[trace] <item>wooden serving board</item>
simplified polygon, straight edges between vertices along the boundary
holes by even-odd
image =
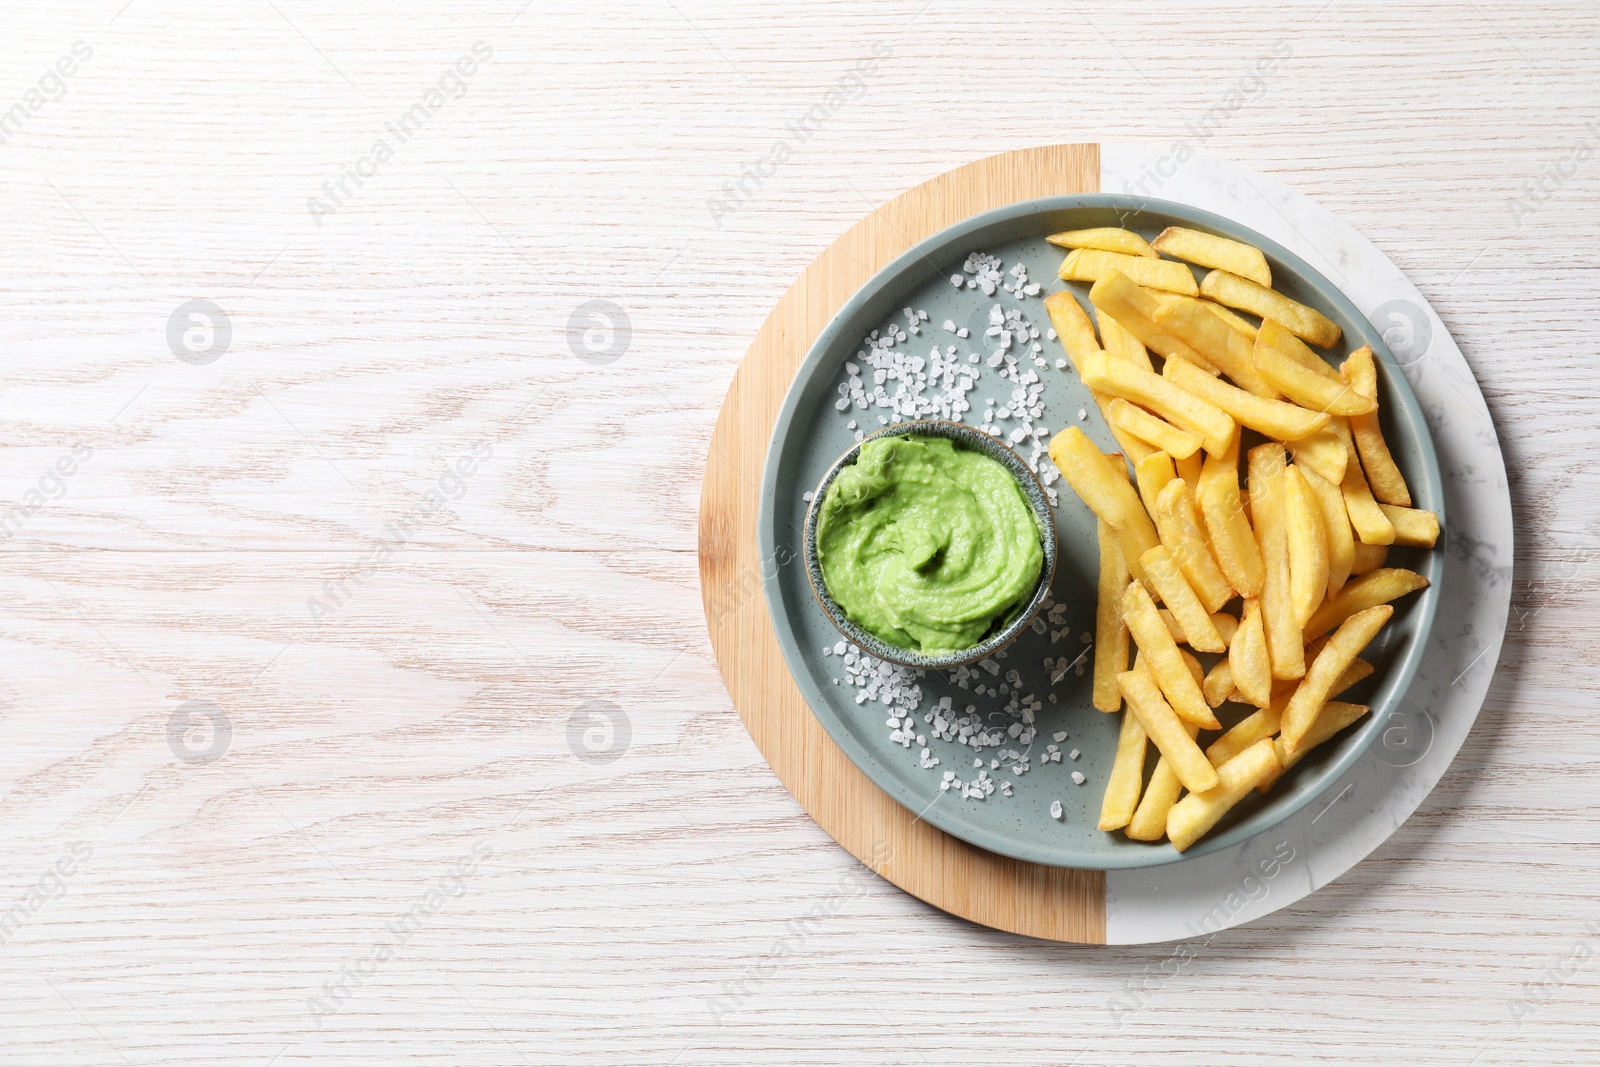
[[[742,721],[778,777],[818,824],[851,853],[898,887],[947,912],[997,929],[1058,941],[1101,944],[1106,940],[1105,879],[1103,872],[1068,870],[1009,860],[965,843],[922,822],[872,784],[838,748],[814,717],[787,670],[762,594],[756,528],[760,479],[774,422],[794,375],[814,340],[843,304],[878,271],[917,242],[971,215],[1017,201],[1050,195],[1099,192],[1100,154],[1098,145],[1060,145],[1015,151],[976,161],[916,186],[859,221],[817,257],[782,297],[755,338],[726,395],[711,442],[701,496],[699,556],[703,602],[715,656]]]

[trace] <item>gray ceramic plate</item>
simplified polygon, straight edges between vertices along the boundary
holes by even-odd
[[[1168,225],[1181,225],[1240,239],[1264,250],[1278,290],[1326,314],[1345,331],[1334,357],[1367,343],[1379,357],[1383,430],[1411,489],[1415,506],[1435,510],[1448,528],[1436,455],[1420,408],[1379,331],[1328,281],[1288,250],[1237,223],[1189,206],[1118,195],[1083,194],[1023,202],[975,216],[920,243],[874,277],[846,303],[816,341],[799,370],[777,419],[764,470],[758,531],[762,559],[789,560],[763,576],[769,607],[788,667],[817,718],[846,754],[879,788],[941,830],[1001,855],[1055,866],[1108,869],[1176,862],[1225,849],[1271,827],[1299,810],[1333,784],[1371,743],[1412,680],[1432,623],[1442,565],[1436,553],[1395,547],[1388,563],[1421,571],[1434,586],[1398,603],[1395,617],[1365,654],[1379,670],[1343,698],[1372,705],[1373,713],[1293,767],[1266,799],[1252,794],[1186,853],[1096,830],[1102,790],[1114,755],[1119,716],[1102,715],[1090,706],[1091,671],[1058,670],[1085,650],[1081,637],[1093,631],[1097,554],[1093,516],[1064,483],[1056,482],[1058,557],[1052,596],[1064,609],[1045,633],[1025,632],[982,683],[999,685],[1015,669],[1023,691],[1044,702],[1033,743],[1007,746],[1029,756],[1029,771],[1015,776],[1010,758],[991,770],[996,748],[979,753],[993,780],[1009,779],[1015,795],[970,799],[940,787],[944,771],[970,782],[978,775],[971,747],[938,739],[922,717],[945,697],[1004,728],[1008,693],[980,697],[958,685],[951,672],[924,673],[921,706],[912,722],[940,763],[930,770],[920,766],[918,745],[892,741],[886,706],[873,698],[861,703],[832,650],[840,638],[813,598],[798,552],[808,505],[803,496],[856,437],[847,422],[870,434],[882,409],[837,411],[847,361],[856,362],[869,332],[905,322],[902,308],[927,311],[929,319],[897,349],[919,355],[954,344],[964,365],[970,352],[983,360],[965,421],[977,422],[989,397],[1006,404],[1013,388],[986,365],[995,344],[983,337],[993,304],[1019,308],[1038,328],[1049,369],[1035,369],[1045,385],[1041,423],[1052,433],[1079,424],[1107,452],[1116,446],[1076,373],[1054,367],[1065,354],[1048,336],[1043,296],[1070,287],[1087,307],[1086,286],[1060,282],[1055,273],[1065,252],[1043,241],[1050,232],[1099,226],[1127,226],[1150,238]],[[953,287],[949,279],[975,250],[999,257],[1007,273],[1019,262],[1042,288],[1034,298]],[[1078,760],[1040,761],[1056,732],[1067,734],[1059,749],[1080,752]],[[1230,703],[1217,711],[1226,726],[1251,710]],[[965,340],[941,329],[946,320],[970,330]],[[1063,805],[1060,820],[1050,815],[1053,800]]]

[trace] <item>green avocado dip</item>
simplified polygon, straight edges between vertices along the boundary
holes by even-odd
[[[863,445],[855,463],[840,470],[821,502],[816,531],[816,552],[828,593],[854,623],[890,644],[913,651],[932,653],[969,649],[1011,622],[1033,594],[1044,564],[1040,528],[1027,497],[1009,469],[979,452],[958,448],[947,438],[909,435],[876,439]]]

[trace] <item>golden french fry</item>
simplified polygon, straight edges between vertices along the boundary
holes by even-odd
[[[1204,751],[1208,759],[1214,766],[1219,766],[1261,740],[1273,737],[1280,729],[1282,709],[1287,702],[1286,696],[1281,702],[1275,702],[1271,707],[1261,708],[1236,724],[1211,743]]]
[[[1224,659],[1219,661],[1205,677],[1202,683],[1202,693],[1208,705],[1214,709],[1224,703],[1235,690],[1229,662]]]
[[[1130,582],[1124,593],[1124,617],[1133,639],[1148,666],[1148,671],[1157,682],[1177,715],[1201,727],[1215,729],[1220,725],[1204,701],[1199,682],[1190,671],[1170,631],[1162,621],[1148,591],[1139,582]]]
[[[1205,751],[1207,758],[1215,765],[1220,765],[1262,738],[1271,737],[1280,731],[1282,715],[1296,688],[1292,685],[1273,693],[1271,702],[1235,725],[1214,741]],[[1329,690],[1335,695],[1373,673],[1374,667],[1365,660],[1355,659]],[[1320,731],[1321,715],[1327,714],[1329,704],[1319,716],[1317,723],[1308,733],[1308,738]],[[1280,760],[1285,758],[1280,750]]]
[[[1135,662],[1135,668],[1118,676],[1118,682],[1130,712],[1137,717],[1149,740],[1171,765],[1173,771],[1185,788],[1202,791],[1217,784],[1217,774],[1163,695],[1147,662]]]
[[[1175,463],[1178,476],[1191,486],[1197,486],[1203,467],[1205,456],[1204,450],[1199,450],[1187,457],[1175,459]]]
[[[1226,645],[1212,623],[1208,612],[1186,580],[1166,546],[1158,546],[1147,551],[1141,559],[1148,580],[1172,614],[1191,647],[1199,651],[1217,653],[1226,652]]]
[[[1154,315],[1154,323],[1200,353],[1249,393],[1262,398],[1275,399],[1278,393],[1254,367],[1253,343],[1209,310],[1207,305],[1193,298],[1173,297],[1162,302]]]
[[[1103,831],[1110,831],[1126,827],[1133,816],[1140,797],[1147,746],[1147,736],[1137,717],[1131,714],[1124,714],[1121,724],[1116,752],[1103,796],[1098,828]]]
[[[1153,411],[1178,426],[1201,436],[1205,450],[1214,454],[1226,450],[1235,433],[1235,424],[1232,418],[1216,407],[1162,377],[1122,360],[1113,360],[1101,352],[1084,360],[1082,379],[1089,388],[1136,403]]]
[[[1255,365],[1262,375],[1272,386],[1298,404],[1314,411],[1349,416],[1376,410],[1375,402],[1359,395],[1347,384],[1336,377],[1331,379],[1315,372],[1286,353],[1290,345],[1302,345],[1301,341],[1274,320],[1265,319],[1259,331],[1254,350]]]
[[[1176,478],[1175,468],[1170,456],[1163,451],[1157,451],[1135,465],[1135,477],[1140,496],[1149,515],[1153,517],[1157,515],[1159,497],[1165,486]]]
[[[1320,710],[1330,697],[1333,685],[1393,614],[1394,608],[1387,603],[1360,611],[1344,620],[1315,658],[1284,710],[1281,734],[1286,754],[1294,755]]]
[[[1179,652],[1196,686],[1203,686],[1204,672],[1197,658],[1185,649],[1180,648]]]
[[[1381,503],[1408,507],[1412,504],[1410,492],[1382,434],[1378,415],[1375,411],[1351,417],[1350,428],[1373,496]],[[1378,398],[1375,361],[1370,346],[1364,346],[1351,354],[1340,368],[1341,375],[1357,393],[1375,402]]]
[[[1296,466],[1288,466],[1284,473],[1284,498],[1290,577],[1290,600],[1295,625],[1302,628],[1326,596],[1330,578],[1330,552],[1326,524],[1318,498],[1312,492],[1303,473]]]
[[[1433,548],[1441,530],[1437,514],[1432,511],[1379,503],[1378,507],[1391,524],[1395,533],[1393,543],[1405,546]]]
[[[1046,297],[1044,303],[1051,322],[1064,348],[1081,378],[1084,357],[1101,351],[1093,327],[1086,313],[1070,291],[1062,291]],[[1153,451],[1148,445],[1112,425],[1111,432],[1130,461],[1136,463]],[[1110,424],[1109,409],[1110,398],[1091,390],[1091,395],[1102,415]]]
[[[1221,612],[1214,612],[1209,616],[1213,625],[1221,636],[1224,644],[1229,644],[1237,627],[1237,621],[1234,617]],[[1167,608],[1158,608],[1158,613],[1176,643],[1182,645],[1190,643],[1187,635],[1178,621]],[[1191,672],[1203,686],[1204,673],[1197,660],[1180,648],[1191,668]],[[1209,703],[1212,708],[1217,707],[1216,703]]]
[[[1274,740],[1274,746],[1280,762],[1280,770],[1264,779],[1257,787],[1258,791],[1265,794],[1283,773],[1296,764],[1311,750],[1327,741],[1362,717],[1370,710],[1368,706],[1329,700],[1322,708],[1294,754],[1286,753],[1281,737]]]
[[[1089,317],[1070,290],[1065,290],[1046,296],[1044,303],[1052,325],[1056,331],[1060,342],[1075,366],[1081,372],[1081,361],[1084,357],[1102,350]]]
[[[1397,568],[1380,568],[1350,581],[1336,595],[1330,598],[1309,619],[1302,630],[1303,640],[1310,642],[1359,612],[1394,601],[1400,597],[1429,586],[1429,581],[1425,576],[1409,570]]]
[[[1157,252],[1204,267],[1219,269],[1250,280],[1268,288],[1272,285],[1270,270],[1263,253],[1251,245],[1195,230],[1178,227],[1169,227],[1151,242],[1151,247]]]
[[[1216,368],[1202,355],[1155,324],[1153,316],[1161,304],[1155,293],[1140,286],[1120,272],[1112,272],[1093,284],[1088,297],[1097,310],[1114,319],[1145,345],[1165,358],[1179,358],[1188,360],[1210,373],[1216,373]]]
[[[1232,310],[1212,301],[1201,299],[1201,303],[1234,329],[1243,335],[1253,344],[1257,336],[1258,328]]]
[[[1260,318],[1276,320],[1308,342],[1326,348],[1337,343],[1343,333],[1337,325],[1318,312],[1255,282],[1221,270],[1212,270],[1201,282],[1200,295],[1225,306],[1246,311]]]
[[[1063,281],[1095,282],[1112,272],[1121,273],[1140,286],[1169,291],[1189,296],[1197,295],[1199,290],[1191,270],[1187,265],[1169,260],[1154,259],[1101,250],[1082,248],[1069,252],[1057,273]]]
[[[1090,248],[1159,260],[1159,255],[1140,235],[1127,229],[1112,227],[1101,227],[1055,233],[1046,237],[1047,243],[1066,248]]]
[[[1347,432],[1343,425],[1344,419],[1332,418],[1328,424],[1314,433],[1299,439],[1286,442],[1295,463],[1314,470],[1326,480],[1336,486],[1342,484],[1347,463],[1352,461],[1345,440]]]
[[[1207,612],[1215,612],[1234,595],[1234,591],[1213,555],[1197,518],[1194,501],[1186,481],[1174,477],[1159,491],[1156,508],[1153,513],[1162,542],[1171,552],[1178,565]]]
[[[1260,599],[1262,616],[1273,677],[1281,679],[1299,678],[1305,671],[1303,643],[1293,615],[1287,527],[1284,447],[1275,441],[1251,449],[1248,458],[1248,473],[1256,535],[1263,562],[1264,576]]]
[[[1109,524],[1097,517],[1099,561],[1093,670],[1092,703],[1102,712],[1115,712],[1121,709],[1121,696],[1116,684],[1116,675],[1127,669],[1131,638],[1122,618],[1122,594],[1131,577],[1122,553],[1119,535]]]
[[[1352,576],[1364,575],[1385,566],[1389,550],[1389,545],[1370,545],[1357,541],[1353,547],[1353,557],[1351,571]]]
[[[1105,352],[1115,357],[1125,358],[1146,370],[1154,370],[1145,345],[1114,318],[1099,308],[1096,308],[1096,319]]]
[[[1326,596],[1330,597],[1338,593],[1350,576],[1353,564],[1355,544],[1342,493],[1337,485],[1329,482],[1313,469],[1297,463],[1306,486],[1317,503],[1322,520],[1327,543],[1328,577]]]
[[[1252,394],[1204,373],[1182,360],[1168,360],[1163,370],[1163,377],[1241,423],[1271,438],[1288,441],[1307,437],[1326,427],[1331,421],[1331,416],[1293,404]]]
[[[1348,517],[1357,537],[1363,544],[1386,545],[1394,543],[1397,534],[1391,521],[1374,499],[1357,463],[1352,461],[1347,468],[1345,477],[1340,488],[1346,507]]]
[[[1243,700],[1259,708],[1268,706],[1272,699],[1272,679],[1265,633],[1258,598],[1245,599],[1238,628],[1230,645],[1228,659],[1234,685]]]
[[[1122,541],[1128,567],[1138,579],[1144,577],[1137,561],[1139,556],[1159,543],[1159,537],[1137,493],[1129,482],[1123,467],[1101,452],[1077,426],[1055,434],[1050,443],[1050,457],[1067,482],[1094,513],[1114,528]]]
[[[1124,830],[1131,840],[1158,841],[1165,836],[1167,814],[1182,792],[1183,786],[1173,771],[1171,763],[1163,757],[1158,760],[1132,819]],[[1186,724],[1191,734],[1197,731],[1196,727]]]
[[[1273,323],[1269,330],[1270,343],[1283,355],[1319,377],[1336,386],[1342,387],[1347,385],[1339,370],[1325,360],[1280,323],[1275,320],[1263,320],[1263,327],[1269,321]],[[1261,333],[1258,329],[1258,342]]]
[[[1188,431],[1179,429],[1121,398],[1111,400],[1108,422],[1176,458],[1185,458],[1200,449],[1202,442],[1199,436]]]
[[[1250,519],[1246,514],[1238,483],[1238,439],[1227,453],[1207,457],[1196,487],[1196,497],[1212,548],[1221,569],[1235,591],[1246,597],[1259,596],[1264,576],[1264,565]]]
[[[1259,783],[1280,766],[1273,743],[1262,739],[1216,769],[1217,784],[1207,790],[1195,790],[1172,806],[1167,817],[1167,836],[1175,849],[1184,851],[1217,824],[1220,819]]]

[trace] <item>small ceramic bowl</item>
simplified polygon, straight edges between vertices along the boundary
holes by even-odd
[[[1021,456],[999,440],[974,427],[960,423],[937,420],[920,420],[893,425],[863,438],[831,464],[816,489],[807,514],[803,534],[803,556],[813,595],[831,622],[847,640],[874,657],[908,667],[923,669],[948,669],[977,662],[1008,646],[1033,620],[1051,589],[1057,558],[1054,516],[1040,481]],[[1037,586],[1023,611],[1007,626],[971,648],[926,655],[890,644],[854,624],[827,591],[816,549],[816,530],[822,500],[840,471],[855,462],[863,445],[878,438],[911,435],[951,438],[957,445],[988,456],[1003,465],[1016,479],[1030,503],[1041,533],[1043,564]]]

